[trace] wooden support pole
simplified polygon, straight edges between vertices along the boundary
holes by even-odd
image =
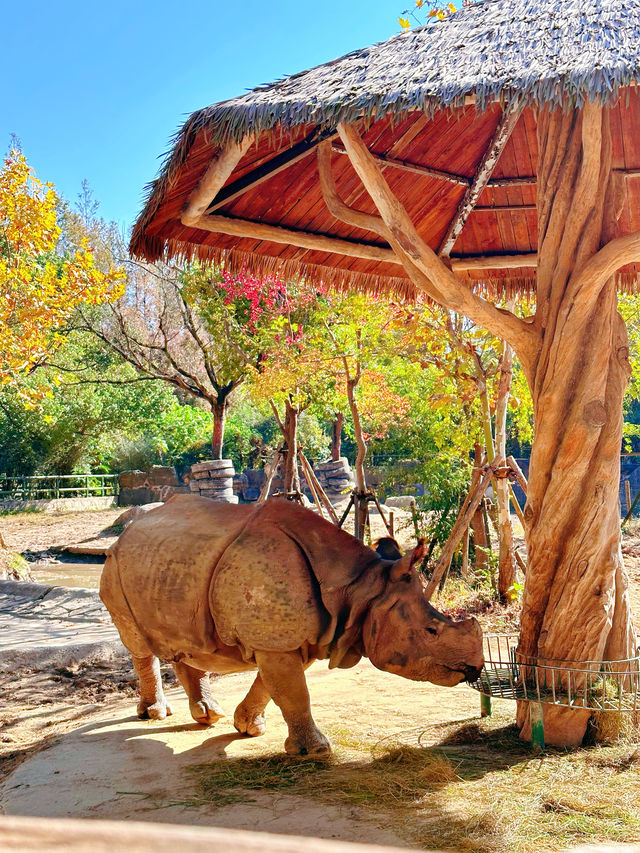
[[[513,489],[512,484],[509,484],[509,494],[510,500],[513,506],[517,516],[524,530],[525,530],[525,521],[524,514],[517,498]]]
[[[375,492],[372,492],[372,496],[381,518],[390,536],[393,536],[393,529],[388,520],[386,519],[379,501]]]
[[[322,140],[336,136],[335,131],[320,131],[316,129],[290,148],[278,154],[219,191],[207,209],[208,213],[230,203],[248,191],[254,189],[278,174],[311,154]]]
[[[299,457],[302,463],[303,469],[308,482],[313,485],[330,518],[333,523],[338,524],[338,517],[334,508],[316,476],[309,462],[303,452],[299,449]]]
[[[484,694],[480,694],[481,717],[486,717],[491,716],[492,710],[491,697]]]
[[[437,587],[442,576],[449,566],[453,555],[462,537],[483,497],[496,469],[505,461],[500,457],[496,457],[492,463],[487,467],[479,480],[472,487],[462,506],[450,535],[434,568],[426,590],[426,597],[430,598]]]
[[[350,499],[345,510],[344,511],[338,522],[338,525],[341,529],[348,515],[351,508],[354,504],[354,493],[352,492],[350,496]]]
[[[628,512],[631,507],[632,503],[631,494],[631,489],[629,480],[628,479],[624,481],[625,494],[627,511]]]
[[[527,494],[528,482],[513,456],[508,456],[506,460],[507,465],[512,469],[516,477],[516,481],[526,496]]]
[[[527,568],[521,555],[520,554],[518,549],[515,549],[514,553],[517,564],[520,569],[525,576]]]
[[[462,539],[462,555],[461,576],[466,581],[469,577],[469,556],[470,534],[470,526],[467,527]]]
[[[387,247],[347,240],[322,234],[290,229],[261,222],[218,215],[206,215],[189,224],[203,230],[239,237],[249,237],[253,239],[300,247],[308,250],[326,252],[364,259],[395,264],[400,263],[392,250]]]
[[[316,489],[313,480],[309,475],[308,471],[305,465],[306,460],[303,458],[303,454],[299,450],[299,457],[304,475],[306,479],[321,517],[324,517],[324,508]]]
[[[276,470],[282,455],[279,449],[275,454],[265,470],[265,474],[266,478],[262,488],[258,499],[258,503],[264,502],[268,499],[271,486]]]
[[[514,104],[505,107],[495,132],[488,147],[479,164],[471,184],[467,188],[447,231],[441,242],[438,253],[442,256],[449,256],[455,243],[462,231],[470,213],[486,187],[501,154],[522,112],[522,106]]]

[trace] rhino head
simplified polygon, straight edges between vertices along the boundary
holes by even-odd
[[[427,681],[444,686],[453,686],[464,680],[473,681],[479,677],[483,663],[483,645],[480,625],[475,618],[467,618],[457,622],[438,612],[426,598],[422,581],[415,567],[424,555],[424,546],[421,542],[416,549],[404,556],[389,562],[388,581],[383,592],[371,605],[363,627],[363,642],[366,655],[377,668],[417,681]],[[387,543],[383,558],[393,552]]]

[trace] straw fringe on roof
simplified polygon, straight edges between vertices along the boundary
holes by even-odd
[[[615,99],[618,89],[640,79],[640,0],[488,0],[464,7],[446,19],[400,33],[381,43],[348,54],[343,57],[193,113],[176,136],[158,180],[149,186],[150,198],[159,181],[171,184],[172,177],[185,159],[199,129],[208,128],[212,145],[222,145],[230,139],[238,140],[247,133],[292,128],[304,124],[335,127],[337,123],[390,114],[401,115],[416,109],[431,114],[441,108],[463,105],[467,96],[473,95],[479,111],[498,99],[517,99],[527,103],[580,104],[587,98]],[[143,217],[148,221],[154,214],[146,209]]]

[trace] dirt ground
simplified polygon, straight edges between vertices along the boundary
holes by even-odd
[[[43,513],[17,513],[0,516],[0,530],[7,547],[11,551],[35,553],[41,553],[57,547],[62,547],[96,537],[103,529],[112,525],[119,515],[123,512],[122,508],[117,507],[103,510],[47,514]]]
[[[512,704],[498,701],[493,719],[480,723],[478,694],[466,686],[449,689],[414,683],[382,673],[365,662],[350,671],[328,672],[324,664],[315,664],[308,673],[315,718],[334,744],[336,759],[328,764],[297,762],[282,757],[285,726],[276,708],[270,706],[268,735],[257,740],[238,737],[226,717],[212,731],[193,724],[183,695],[169,669],[164,675],[174,706],[174,717],[157,724],[135,718],[135,679],[129,660],[109,664],[0,674],[0,813],[197,823],[438,849],[498,852],[560,849],[583,842],[640,841],[640,811],[636,802],[640,781],[640,758],[636,743],[581,751],[570,756],[550,753],[536,759],[516,738]],[[37,552],[93,537],[114,521],[120,510],[59,515],[24,514],[2,517],[0,524],[7,545],[19,551]],[[640,529],[625,536],[624,549],[634,612],[640,614]],[[250,673],[220,678],[216,693],[229,715],[252,679]],[[518,607],[505,614],[479,598],[473,605],[486,630],[514,620]]]

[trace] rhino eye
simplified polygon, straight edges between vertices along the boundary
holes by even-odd
[[[429,627],[427,628],[427,632],[433,635],[437,636],[438,633],[436,629]]]

